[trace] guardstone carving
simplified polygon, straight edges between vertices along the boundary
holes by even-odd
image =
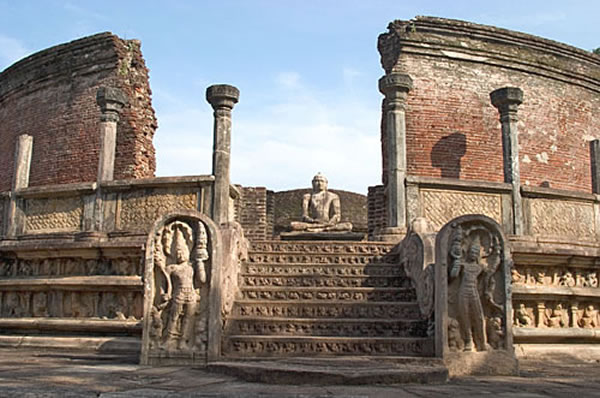
[[[437,330],[447,338],[441,342],[449,352],[476,352],[504,350],[515,366],[512,344],[512,335],[513,315],[510,294],[510,268],[512,264],[510,252],[500,226],[494,220],[482,215],[467,215],[456,218],[443,227],[436,239],[436,264],[439,283],[447,283],[446,308],[443,299],[439,301],[438,309],[446,312],[447,319],[436,315]],[[520,324],[528,324],[532,322],[532,315],[520,307],[515,312]],[[506,358],[503,353],[495,358]],[[446,330],[441,329],[445,324]],[[508,366],[514,370],[513,365]]]
[[[148,239],[145,264],[144,323],[142,354],[141,363],[146,364],[157,364],[206,362],[209,328],[209,289],[214,262],[214,238],[215,230],[209,219],[194,212],[197,216],[165,216],[164,221],[157,222]]]

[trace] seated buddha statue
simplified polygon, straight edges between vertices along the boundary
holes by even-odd
[[[328,181],[320,172],[312,179],[312,193],[303,195],[302,210],[302,222],[291,222],[291,229],[294,231],[317,232],[348,232],[352,230],[352,224],[349,222],[341,222],[341,210],[339,197],[337,194],[328,191]]]

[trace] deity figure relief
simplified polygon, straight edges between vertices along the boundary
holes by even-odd
[[[207,242],[207,235],[204,225],[199,221],[196,233],[187,223],[176,221],[165,226],[156,237],[154,251],[155,278],[157,282],[157,290],[152,310],[152,321],[153,335],[160,336],[161,347],[169,351],[191,349],[195,342],[194,334],[195,322],[201,297],[199,288],[206,283],[206,272],[205,263],[208,259]]]
[[[501,260],[501,248],[498,238],[482,228],[473,227],[464,232],[460,225],[456,227],[451,243],[450,252],[451,263],[449,269],[449,283],[453,282],[454,289],[457,299],[455,310],[457,320],[459,324],[461,337],[464,343],[464,351],[486,351],[489,342],[499,345],[498,339],[503,335],[501,318],[496,317],[502,314],[502,306],[496,303],[494,297],[496,283],[494,277]],[[486,315],[488,320],[499,321],[498,325],[492,325],[486,326]],[[487,239],[487,250],[482,245],[482,237]],[[500,330],[496,329],[500,324]]]
[[[591,272],[587,275],[585,287],[598,287],[599,284],[598,281],[597,273],[595,272]]]
[[[302,205],[302,222],[291,222],[291,229],[294,231],[319,232],[326,232],[333,231],[340,232],[344,231],[347,232],[352,230],[352,224],[349,222],[341,222],[341,209],[339,195],[328,191],[328,181],[322,174],[318,173],[312,180],[312,193],[304,194]]]

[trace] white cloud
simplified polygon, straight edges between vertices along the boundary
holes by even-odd
[[[0,71],[11,65],[13,63],[24,57],[30,53],[30,52],[22,42],[16,39],[6,36],[0,34]]]
[[[278,74],[276,78],[276,82],[282,87],[288,89],[295,89],[300,87],[300,75],[295,72],[283,72]]]
[[[251,112],[233,109],[233,122],[231,165],[232,182],[248,186],[264,186],[275,191],[307,187],[315,173],[321,172],[328,177],[331,188],[348,190],[366,194],[368,186],[380,183],[381,163],[379,137],[379,103],[368,104],[358,95],[349,95],[343,89],[324,91],[303,85],[301,76],[295,72],[285,72],[274,76],[275,86],[264,88],[270,95],[271,103],[257,105],[251,95],[245,95],[247,109],[257,109]],[[212,150],[212,110],[205,104],[197,109],[176,106],[172,112],[158,115],[160,128],[155,139],[157,149],[158,175],[210,174]],[[342,71],[341,79],[349,75],[356,76],[354,72]]]

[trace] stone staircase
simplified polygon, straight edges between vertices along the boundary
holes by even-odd
[[[403,270],[389,255],[392,245],[386,243],[323,241],[262,241],[252,243],[247,261],[243,264],[240,276],[240,293],[226,322],[223,344],[223,355],[230,358],[350,356],[391,356],[432,357],[434,353],[433,338],[427,336],[427,322],[421,319],[415,292]]]

